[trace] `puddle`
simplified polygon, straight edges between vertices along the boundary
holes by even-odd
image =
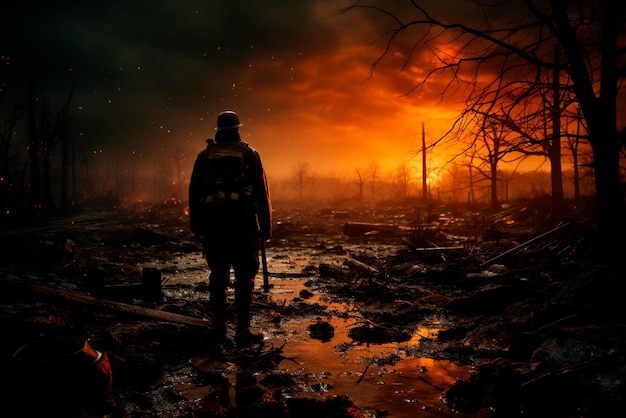
[[[387,411],[392,417],[458,417],[458,413],[450,410],[441,399],[442,393],[458,379],[468,379],[472,368],[457,365],[451,362],[424,358],[415,358],[406,354],[424,337],[435,338],[438,331],[435,322],[419,328],[410,340],[400,343],[373,344],[355,343],[348,335],[349,329],[357,323],[358,318],[347,315],[332,315],[351,311],[352,306],[323,299],[314,294],[304,301],[307,305],[316,304],[326,307],[327,313],[318,317],[304,316],[293,319],[286,316],[279,324],[263,323],[257,318],[253,318],[253,325],[266,334],[266,346],[283,347],[282,352],[287,359],[280,362],[274,373],[288,375],[306,383],[305,387],[300,387],[297,396],[319,397],[323,398],[330,395],[347,395],[356,405],[372,410]],[[268,258],[271,290],[268,296],[280,305],[297,307],[302,300],[299,293],[306,288],[305,283],[316,277],[302,274],[303,269],[312,264],[312,258],[304,256],[288,257],[289,249],[282,249],[276,256]],[[173,264],[154,266],[164,270],[165,292],[173,292],[167,287],[176,288],[174,297],[206,299],[207,295],[191,291],[192,286],[199,282],[208,280],[208,271],[201,255],[187,255],[180,256]],[[311,338],[307,327],[318,320],[328,321],[334,328],[334,336],[327,342]],[[178,389],[190,400],[197,400],[207,393],[208,388],[196,387],[183,376],[179,378]],[[226,367],[223,374],[235,385],[236,367],[230,374]],[[258,292],[263,285],[260,273],[257,279]],[[489,416],[478,413],[470,416],[478,417]]]
[[[294,361],[285,360],[280,363],[277,371],[293,376],[305,377],[308,386],[306,396],[321,396],[346,394],[357,405],[374,410],[388,411],[394,417],[448,417],[458,417],[458,413],[451,411],[443,402],[441,398],[443,391],[458,379],[468,379],[472,368],[457,366],[451,362],[422,358],[406,357],[407,348],[417,344],[421,337],[435,337],[439,329],[424,327],[418,330],[409,341],[401,343],[369,344],[355,343],[348,335],[348,330],[357,323],[357,318],[340,318],[336,316],[320,317],[334,327],[334,335],[330,341],[324,342],[310,337],[308,327],[318,318],[309,318],[302,320],[291,320],[281,323],[280,331],[288,336],[288,341],[283,350],[284,355]],[[286,303],[293,303],[307,279],[272,279],[272,296],[278,300],[286,299]],[[330,311],[348,311],[351,307],[325,303],[314,296],[306,302],[328,306]],[[280,338],[268,338],[265,343],[280,346],[286,341]]]

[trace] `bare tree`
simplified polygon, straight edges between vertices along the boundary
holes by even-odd
[[[505,145],[505,139],[506,133],[501,127],[494,123],[486,123],[481,131],[480,137],[477,142],[481,144],[475,156],[483,162],[476,167],[481,174],[490,181],[490,193],[493,210],[500,209],[500,200],[498,197],[498,164],[502,161],[509,150]]]
[[[60,201],[62,210],[68,209],[69,204],[69,185],[70,175],[74,176],[75,172],[71,172],[70,148],[74,145],[72,129],[74,118],[69,116],[69,108],[73,93],[73,89],[61,110],[56,116],[53,132],[50,138],[50,146],[53,147],[60,142],[61,144],[61,194]]]
[[[565,213],[565,200],[564,196],[561,155],[562,139],[565,133],[562,121],[567,118],[566,114],[569,107],[575,107],[575,101],[569,90],[561,85],[561,80],[559,64],[560,60],[560,51],[555,44],[554,53],[554,65],[552,69],[537,68],[535,79],[526,83],[517,82],[506,87],[515,87],[500,96],[508,98],[508,103],[501,101],[504,117],[500,122],[518,134],[516,149],[525,155],[543,157],[550,162],[552,213],[553,217],[559,218]]]
[[[396,187],[397,192],[395,198],[400,199],[404,199],[408,196],[408,192],[411,181],[411,171],[407,164],[403,163],[397,167],[395,177],[395,181],[393,181]]]
[[[13,105],[7,116],[0,114],[0,207],[3,213],[11,213],[16,210],[15,193],[15,176],[13,162],[17,159],[13,153],[12,148],[12,141],[15,129],[20,117],[19,106]]]
[[[367,169],[367,175],[370,185],[371,198],[374,202],[376,195],[376,188],[378,180],[379,174],[379,166],[375,161],[370,163]]]
[[[465,193],[467,189],[467,185],[468,179],[464,168],[458,161],[453,161],[452,163],[448,164],[441,170],[440,189],[443,196],[448,204],[456,203],[465,199]]]
[[[342,10],[366,9],[389,18],[392,26],[388,31],[386,45],[379,59],[374,62],[372,71],[396,46],[406,50],[404,68],[408,67],[419,51],[431,51],[439,64],[424,76],[408,93],[416,91],[437,75],[449,74],[454,83],[449,84],[449,90],[464,83],[471,88],[480,82],[479,73],[493,64],[504,65],[493,80],[506,78],[507,82],[526,81],[523,77],[533,77],[535,68],[552,68],[556,65],[569,75],[571,83],[568,87],[575,95],[589,130],[588,140],[593,152],[593,166],[595,177],[599,245],[608,250],[621,252],[626,243],[622,238],[626,229],[625,207],[620,174],[620,145],[617,132],[617,95],[626,72],[618,67],[619,59],[626,51],[618,48],[619,27],[624,23],[625,3],[612,0],[551,0],[547,1],[519,0],[506,0],[491,2],[478,0],[471,2],[481,10],[483,18],[477,23],[440,19],[425,9],[425,1],[413,0],[411,12],[400,16],[382,7],[357,3]],[[565,57],[563,64],[555,63],[553,54],[555,41]],[[422,29],[413,41],[403,44],[403,35],[411,35],[411,29]]]
[[[292,169],[292,175],[289,181],[290,186],[296,191],[299,200],[302,201],[303,197],[303,194],[311,173],[311,168],[308,162],[300,162]]]
[[[69,115],[69,107],[73,94],[73,90],[57,114],[53,116],[49,101],[36,96],[33,88],[31,88],[29,106],[29,160],[31,179],[31,192],[33,208],[37,211],[52,211],[55,207],[53,187],[54,182],[51,165],[54,150],[59,143],[63,143],[62,156],[61,179],[62,198],[67,199],[67,182],[69,177],[68,170],[69,159],[66,153],[68,150],[72,119]],[[62,201],[62,206],[66,207],[67,201]]]
[[[43,205],[40,162],[41,158],[41,142],[40,133],[37,124],[37,98],[32,87],[29,98],[28,112],[29,142],[28,150],[30,173],[30,206],[29,210],[34,210],[36,213]]]

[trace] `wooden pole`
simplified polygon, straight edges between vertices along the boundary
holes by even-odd
[[[426,143],[424,123],[422,120],[422,198],[426,203],[428,200],[428,193],[427,172]]]

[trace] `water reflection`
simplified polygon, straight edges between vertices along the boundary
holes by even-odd
[[[271,276],[272,287],[269,297],[280,306],[297,305],[304,302],[308,305],[319,304],[325,307],[328,314],[322,317],[297,317],[297,319],[283,318],[279,324],[255,323],[257,327],[265,332],[267,345],[284,346],[282,353],[287,359],[280,362],[276,372],[296,377],[305,382],[304,396],[319,397],[345,394],[359,407],[390,412],[391,417],[459,417],[458,413],[450,410],[441,399],[444,390],[458,379],[468,379],[472,368],[457,365],[449,361],[443,361],[426,358],[414,358],[406,353],[423,338],[435,338],[438,331],[436,323],[432,323],[418,329],[409,340],[401,343],[369,344],[355,342],[348,335],[349,329],[357,324],[359,317],[345,314],[354,310],[352,306],[322,299],[314,293],[304,301],[300,298],[301,291],[306,288],[305,283],[315,277],[290,278],[287,274],[286,278]],[[176,268],[186,273],[167,275],[170,284],[194,284],[209,279],[203,258],[186,255],[177,261]],[[328,321],[334,328],[334,334],[328,343],[310,337],[308,327],[319,320]],[[279,266],[277,260],[271,260],[270,271],[299,271],[310,259],[294,265]],[[234,370],[231,374],[226,370],[232,392],[236,384]],[[486,410],[475,414],[463,415],[480,418],[489,416]],[[179,288],[177,297],[194,297]],[[189,393],[190,398],[196,398],[201,392]],[[207,295],[195,296],[205,300]],[[173,268],[161,265],[162,269]]]
[[[449,361],[407,357],[407,348],[416,345],[422,337],[435,337],[439,329],[426,327],[421,328],[415,332],[410,340],[402,343],[370,344],[356,343],[347,334],[359,319],[352,317],[345,318],[332,315],[321,319],[329,322],[334,328],[334,336],[328,343],[309,337],[308,326],[319,318],[310,318],[306,320],[291,320],[281,323],[279,332],[266,341],[277,346],[285,342],[280,336],[287,334],[289,339],[283,350],[284,355],[295,361],[284,360],[279,365],[279,372],[304,377],[307,383],[309,396],[326,396],[330,394],[347,394],[357,405],[377,410],[388,411],[393,417],[459,417],[458,413],[452,411],[440,400],[444,390],[458,379],[468,379],[471,369],[459,366]],[[307,279],[273,279],[272,297],[284,304],[298,303],[298,295]],[[322,302],[314,295],[307,303],[318,303],[326,305],[329,312],[346,312],[352,310],[351,306]]]

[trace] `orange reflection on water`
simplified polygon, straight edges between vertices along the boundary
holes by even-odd
[[[412,356],[407,353],[417,346],[422,338],[436,338],[438,331],[435,325],[420,327],[409,340],[401,343],[369,344],[355,342],[347,335],[350,328],[356,325],[359,319],[355,316],[329,314],[325,317],[310,318],[306,320],[284,320],[275,334],[271,332],[265,335],[272,335],[265,343],[280,346],[287,340],[282,352],[289,360],[282,361],[278,366],[278,371],[294,376],[305,377],[308,387],[307,396],[316,397],[345,394],[360,407],[388,411],[393,417],[458,417],[458,413],[450,410],[443,402],[441,398],[445,390],[459,379],[468,379],[472,368],[457,365],[452,362]],[[301,302],[298,297],[299,290],[303,289],[305,280],[297,279],[282,280],[273,278],[272,296],[276,299],[295,306]],[[327,342],[311,338],[308,331],[308,326],[319,320],[329,322],[334,328],[334,336]],[[328,312],[341,313],[352,312],[354,307],[335,303],[328,304],[314,297],[306,300],[306,304],[318,303],[327,306]]]

